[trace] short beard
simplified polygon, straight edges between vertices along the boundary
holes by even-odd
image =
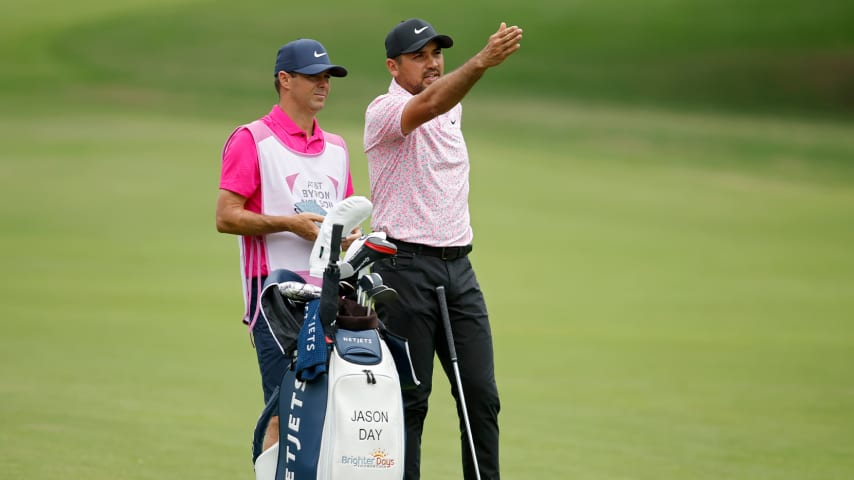
[[[412,95],[416,95],[424,91],[426,87],[423,82],[419,83],[413,83],[405,85],[399,82],[398,83],[407,91]]]

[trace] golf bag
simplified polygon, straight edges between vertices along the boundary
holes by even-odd
[[[331,260],[326,272],[321,297],[306,304],[303,322],[295,321],[296,309],[281,300],[277,288],[266,284],[261,296],[262,312],[269,323],[277,323],[283,354],[294,353],[280,385],[268,402],[257,423],[253,440],[253,460],[257,480],[336,480],[402,479],[404,464],[404,424],[401,388],[414,388],[418,382],[413,373],[406,340],[385,330],[374,314],[351,298],[339,295],[337,267]],[[267,450],[261,451],[270,417],[279,416],[279,441]],[[274,283],[278,272],[272,272],[266,283]]]
[[[389,350],[376,329],[357,331],[339,329],[335,333],[335,344],[330,350],[329,372],[310,382],[299,380],[293,367],[288,369],[277,392],[268,404],[258,425],[265,424],[276,411],[280,417],[280,442],[256,456],[255,465],[257,480],[312,479],[401,479],[403,475],[404,435],[403,409],[397,372]],[[263,439],[263,431],[256,429],[255,453]]]

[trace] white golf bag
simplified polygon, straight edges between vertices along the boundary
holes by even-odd
[[[399,479],[403,478],[404,432],[403,410],[398,375],[393,356],[377,329],[359,331],[339,330],[335,333],[335,343],[330,353],[328,373],[311,382],[297,380],[295,369],[289,369],[283,379],[282,385],[265,410],[268,421],[274,410],[271,406],[275,404],[280,420],[280,438],[277,444],[257,456],[255,464],[256,480],[326,480]]]
[[[344,293],[340,289],[339,248],[344,224],[352,223],[370,210],[368,201],[355,199],[352,206],[343,201],[325,217],[321,230],[329,233],[316,241],[316,250],[325,255],[312,256],[312,264],[327,262],[320,297],[305,304],[303,320],[298,322],[294,304],[283,301],[277,281],[282,272],[273,270],[267,278],[260,300],[261,310],[285,355],[290,355],[292,360],[279,387],[268,402],[256,426],[253,442],[253,460],[257,480],[401,480],[404,472],[405,434],[401,388],[415,388],[419,383],[414,374],[406,340],[386,330],[375,315],[353,297],[354,292]],[[277,414],[279,418],[279,441],[263,452],[262,445],[270,418]],[[377,240],[367,246],[371,251],[385,254],[397,248]],[[348,276],[365,266],[360,261],[356,268],[348,268]]]

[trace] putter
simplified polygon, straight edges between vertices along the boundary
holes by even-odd
[[[473,464],[477,479],[480,480],[480,475],[473,438],[464,395],[454,342],[453,336],[451,328],[444,286],[438,286],[436,289],[441,314],[446,336],[457,387],[468,441],[470,447]]]

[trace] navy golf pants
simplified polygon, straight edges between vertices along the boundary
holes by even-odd
[[[266,405],[276,388],[280,386],[281,380],[290,362],[290,357],[284,355],[266,321],[259,312],[257,320],[253,328],[252,335],[258,361],[265,405]],[[252,277],[250,287],[250,319],[254,315],[258,306],[259,284],[263,286],[266,276],[259,279]],[[304,279],[294,272],[288,272],[281,280],[287,280],[304,282]]]
[[[491,330],[484,298],[468,256],[450,260],[408,252],[399,248],[397,256],[374,263],[372,271],[381,274],[385,284],[398,291],[399,299],[386,305],[377,305],[378,315],[390,330],[408,339],[415,371],[421,384],[418,388],[403,392],[406,428],[405,480],[420,479],[421,441],[424,422],[428,409],[428,400],[432,390],[434,355],[438,357],[451,386],[451,392],[456,401],[459,418],[463,472],[466,479],[476,478],[464,425],[454,373],[435,288],[440,285],[445,287],[449,314],[459,369],[481,476],[485,480],[499,480],[499,439],[498,416],[500,405],[494,373],[494,362]]]

